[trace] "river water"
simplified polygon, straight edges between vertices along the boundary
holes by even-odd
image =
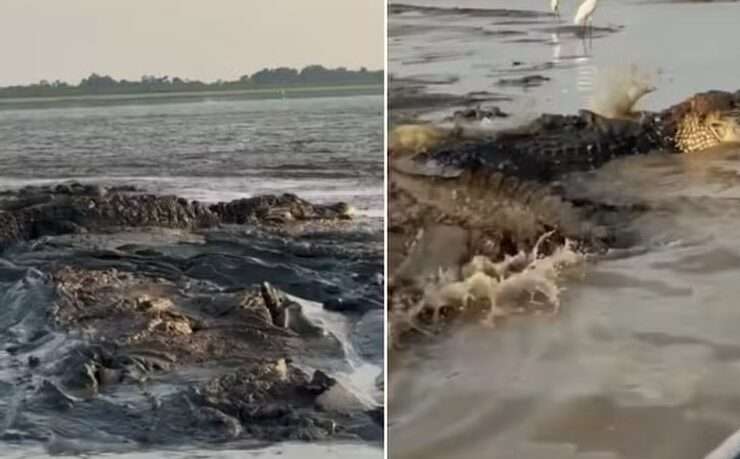
[[[0,184],[3,188],[69,179],[139,185],[153,192],[170,193],[204,201],[229,200],[261,193],[293,192],[307,199],[324,202],[344,200],[352,203],[360,213],[376,217],[382,216],[382,158],[377,152],[382,150],[382,125],[383,99],[377,96],[242,100],[207,99],[195,101],[156,97],[147,103],[123,104],[111,99],[91,100],[70,107],[54,101],[20,110],[17,104],[0,105]]]
[[[731,148],[689,156],[658,154],[615,161],[598,172],[573,176],[565,186],[609,200],[647,203],[651,210],[625,226],[638,236],[636,247],[588,261],[585,278],[566,280],[559,316],[514,318],[495,330],[472,324],[434,341],[395,354],[389,372],[390,451],[393,458],[498,458],[701,459],[740,425],[740,338],[737,333],[740,262],[738,222],[740,218],[740,150]],[[596,29],[591,43],[585,43],[565,24],[558,25],[553,17],[534,13],[547,11],[547,2],[521,0],[515,3],[526,14],[491,14],[484,11],[410,9],[390,17],[390,71],[395,77],[435,82],[424,86],[429,92],[462,95],[475,91],[487,91],[512,99],[494,102],[517,121],[544,112],[571,112],[588,105],[601,76],[632,63],[652,74],[657,91],[641,102],[644,108],[663,108],[696,92],[712,89],[738,90],[738,60],[724,59],[734,50],[733,24],[740,22],[740,6],[731,2],[666,2],[602,1],[595,15],[594,25],[611,31]],[[513,8],[512,2],[428,0],[413,3],[438,7]],[[499,79],[533,74],[551,78],[538,87],[514,88],[495,85]],[[436,119],[452,111],[451,106],[423,112],[423,118]],[[577,5],[566,1],[561,6],[565,21],[571,17]]]
[[[27,106],[0,103],[0,190],[72,180],[105,185],[134,185],[149,193],[170,193],[206,202],[236,199],[263,193],[293,193],[315,202],[346,201],[357,210],[356,222],[341,229],[297,236],[295,240],[268,236],[239,227],[227,227],[191,234],[180,231],[134,231],[98,236],[46,238],[42,243],[15,246],[0,254],[0,427],[2,457],[30,458],[50,455],[96,455],[127,458],[178,457],[381,457],[378,441],[311,444],[279,444],[268,447],[252,442],[173,442],[164,437],[158,439],[159,446],[141,445],[112,412],[89,415],[56,412],[24,413],[21,408],[33,394],[25,389],[51,376],[46,367],[80,339],[54,332],[37,342],[34,337],[49,333],[44,318],[53,296],[45,269],[55,263],[103,269],[108,267],[185,282],[206,282],[218,289],[233,290],[268,281],[300,302],[309,318],[319,322],[341,343],[341,354],[295,358],[307,371],[318,368],[333,374],[361,399],[382,404],[382,391],[376,381],[383,368],[382,256],[383,250],[382,96],[362,96],[261,100],[238,100],[159,97],[136,104],[96,98],[82,101],[51,101]],[[186,368],[160,378],[149,390],[165,394],[234,369],[211,364],[208,368]],[[365,307],[357,314],[326,312],[321,306],[331,293],[353,296]],[[138,403],[135,389],[124,388],[119,392],[101,398],[117,407]],[[22,362],[33,354],[43,362],[33,375]],[[299,254],[309,248],[317,248],[322,255],[307,257]],[[113,261],[104,254],[110,249],[123,251]],[[20,344],[26,346],[20,354],[8,350]]]

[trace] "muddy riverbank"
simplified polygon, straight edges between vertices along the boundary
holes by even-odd
[[[249,201],[204,205],[179,198],[146,194],[132,187],[106,187],[65,184],[4,191],[0,205],[3,237],[0,274],[2,345],[2,440],[19,450],[44,448],[50,453],[138,453],[154,448],[182,448],[186,443],[196,450],[287,442],[339,442],[378,449],[382,444],[382,237],[367,219],[352,220],[346,204],[314,205],[295,197],[254,197]]]

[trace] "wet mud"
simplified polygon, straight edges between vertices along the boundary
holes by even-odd
[[[135,452],[155,447],[221,448],[230,444],[253,447],[284,441],[344,441],[370,445],[382,445],[382,390],[377,382],[382,364],[382,234],[364,220],[352,220],[346,204],[315,205],[291,195],[257,197],[233,202],[207,205],[178,198],[145,194],[131,188],[107,188],[67,184],[2,192],[0,274],[0,327],[2,440],[23,449],[41,446],[49,453]]]

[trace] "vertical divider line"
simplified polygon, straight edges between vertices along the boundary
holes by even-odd
[[[388,366],[389,358],[388,354],[389,318],[388,289],[388,263],[389,257],[388,252],[389,248],[388,239],[388,217],[389,213],[388,196],[389,171],[388,166],[388,132],[389,128],[388,121],[388,92],[389,88],[388,67],[388,30],[389,0],[379,0],[385,3],[383,23],[383,55],[384,85],[383,92],[384,102],[383,111],[384,115],[383,130],[384,139],[383,146],[384,190],[383,188],[384,204],[383,227],[384,242],[383,293],[384,316],[383,337],[384,354],[383,369],[383,394],[384,416],[383,420],[384,458],[388,459],[389,455],[388,409],[388,386],[387,382],[389,378]]]

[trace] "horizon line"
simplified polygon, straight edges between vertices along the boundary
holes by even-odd
[[[349,71],[359,72],[364,68],[368,72],[383,72],[386,68],[373,69],[367,66],[360,66],[356,68],[352,68],[340,65],[335,67],[328,67],[321,64],[308,64],[310,65],[298,66],[279,65],[272,67],[264,67],[252,73],[244,73],[237,77],[237,81],[240,77],[247,76],[251,76],[263,70],[272,70],[284,68],[293,69],[300,71],[308,67],[316,66],[320,66],[328,70],[335,70],[343,68]],[[227,82],[232,80],[221,78],[209,81],[205,80],[192,79],[175,75],[165,74],[160,76],[156,74],[145,74],[140,76],[138,80],[128,80],[125,78],[120,79],[110,74],[94,71],[79,79],[77,84],[93,75],[104,77],[106,76],[118,81],[140,81],[144,77],[160,77],[165,76],[171,78],[179,78],[184,81],[195,82],[199,82],[211,84],[221,81]],[[44,81],[49,83],[60,82],[72,85],[72,81],[65,81],[58,79],[49,79],[43,78],[36,81],[28,81],[24,83],[6,84],[0,84],[0,88],[5,89],[15,87],[23,87],[38,84]]]

